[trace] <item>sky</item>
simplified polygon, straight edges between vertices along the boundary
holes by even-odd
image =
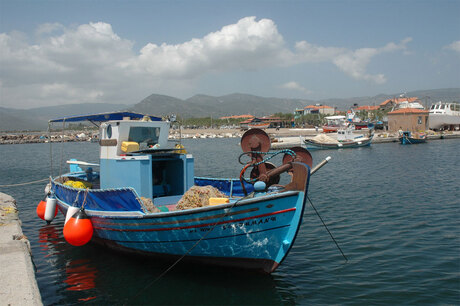
[[[300,1],[256,0],[194,1],[100,0],[94,1],[46,0],[0,0],[0,107],[26,109],[44,106],[83,103],[102,103],[133,104],[154,93],[185,99],[197,94],[220,96],[235,93],[243,93],[267,97],[313,99],[345,98],[402,93],[417,90],[460,87],[460,0],[348,1],[344,0]]]

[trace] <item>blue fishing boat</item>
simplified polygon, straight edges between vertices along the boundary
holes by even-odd
[[[312,163],[311,154],[306,150],[299,147],[277,153],[283,154],[283,164],[277,167],[267,161],[274,153],[269,153],[270,139],[264,131],[257,129],[248,130],[241,139],[241,146],[248,161],[243,164],[239,179],[223,179],[194,177],[194,158],[180,145],[172,145],[168,140],[170,122],[157,117],[127,112],[118,112],[53,119],[50,124],[57,122],[66,123],[87,120],[99,126],[100,164],[69,160],[71,172],[51,178],[46,210],[51,212],[53,201],[66,217],[64,236],[68,242],[74,245],[82,245],[88,241],[100,244],[115,250],[158,257],[173,261],[180,259],[191,262],[257,270],[272,273],[286,257],[293,245],[301,224],[306,202]],[[290,182],[279,186],[279,178],[282,173],[289,173]],[[249,178],[245,178],[245,172],[251,169]],[[45,219],[51,222],[52,216]],[[188,207],[184,204],[188,198]]]
[[[404,132],[400,132],[399,140],[401,144],[406,145],[410,144],[414,144],[425,143],[427,139],[426,134],[422,133],[422,134],[417,133],[416,137],[413,137],[410,131],[402,131]]]

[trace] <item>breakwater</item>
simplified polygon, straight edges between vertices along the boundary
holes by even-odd
[[[11,133],[0,133],[0,144],[13,144],[36,143],[61,142],[93,141],[97,139],[97,131],[93,132],[71,131],[66,131],[62,132],[53,132],[49,134],[46,132],[33,132]]]

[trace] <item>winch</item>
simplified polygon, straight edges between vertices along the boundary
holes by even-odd
[[[244,133],[241,139],[241,147],[244,153],[240,155],[240,161],[244,166],[240,174],[240,182],[244,180],[253,183],[260,181],[265,183],[267,188],[272,185],[278,184],[280,180],[280,174],[286,172],[293,174],[294,171],[292,162],[299,162],[304,163],[311,167],[313,162],[312,157],[309,151],[299,146],[271,153],[269,152],[271,145],[270,138],[262,129],[250,129]],[[272,163],[268,161],[278,154],[284,154],[282,161],[283,165],[277,167]],[[250,174],[250,180],[244,179],[244,174],[248,167],[253,167]],[[250,161],[245,164],[241,161],[241,157],[245,155],[249,156]]]

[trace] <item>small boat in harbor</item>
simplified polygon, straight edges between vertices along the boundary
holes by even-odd
[[[321,134],[311,139],[305,139],[304,141],[307,149],[335,149],[356,148],[361,147],[370,146],[373,138],[373,133],[370,133],[369,137],[357,136],[352,132],[352,127],[342,128],[338,130],[337,139]]]
[[[261,129],[265,129],[269,127],[270,125],[270,123],[264,122],[254,122],[252,123],[248,123],[248,128],[251,129],[256,128]]]
[[[422,133],[416,133],[415,136],[412,136],[412,133],[409,131],[402,131],[404,132],[400,132],[399,140],[401,144],[406,145],[410,144],[414,144],[425,143],[427,139],[426,134]]]
[[[324,133],[332,133],[337,132],[339,128],[340,128],[344,125],[346,117],[344,116],[339,115],[337,116],[328,116],[324,118],[327,120],[327,124],[323,125],[322,128]]]
[[[69,161],[71,172],[50,178],[49,193],[46,202],[45,220],[50,222],[53,218],[48,211],[54,212],[53,202],[66,218],[64,237],[69,243],[78,246],[90,241],[118,251],[158,257],[170,261],[181,260],[192,262],[256,270],[270,273],[276,270],[292,248],[301,224],[306,203],[313,159],[307,150],[299,147],[270,154],[270,137],[261,129],[250,129],[241,138],[241,148],[250,161],[243,165],[239,178],[225,179],[194,177],[194,158],[181,145],[171,146],[168,142],[169,122],[157,117],[127,112],[116,112],[54,119],[49,123],[89,121],[100,126],[100,159],[99,164],[73,160]],[[274,154],[283,154],[283,164],[277,167],[267,161]],[[290,183],[279,185],[279,176],[285,172],[289,172]],[[249,179],[244,177],[245,171],[252,168]],[[98,172],[92,168],[100,167]]]
[[[356,130],[360,130],[363,129],[368,128],[369,124],[369,122],[367,121],[361,121],[357,122],[353,122],[353,124]]]

